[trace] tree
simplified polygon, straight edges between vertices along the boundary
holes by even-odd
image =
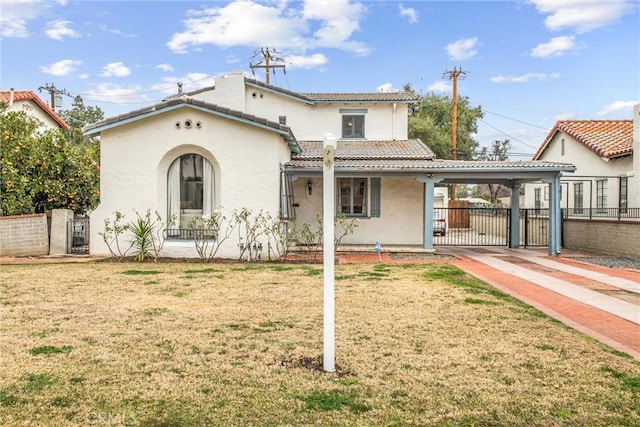
[[[27,213],[33,213],[33,189],[30,184],[29,173],[29,166],[32,161],[32,147],[36,138],[34,136],[40,124],[38,120],[29,115],[24,111],[6,111],[7,105],[3,103],[0,107],[0,193],[1,199],[0,206],[2,215],[13,215]]]
[[[508,152],[511,148],[510,140],[506,139],[501,141],[497,140],[492,143],[491,147],[482,147],[476,156],[476,160],[487,161],[504,161],[508,160]],[[510,190],[500,184],[487,184],[490,200],[493,206],[497,203],[497,198],[503,195],[508,195]]]
[[[438,159],[452,159],[452,114],[453,102],[452,98],[446,95],[437,95],[433,93],[426,95],[419,95],[410,84],[406,84],[403,89],[419,98],[417,105],[411,107],[408,123],[410,138],[420,138],[435,154]],[[479,143],[471,136],[477,132],[477,121],[485,116],[480,106],[472,107],[467,97],[459,97],[457,108],[457,159],[472,160]]]
[[[57,129],[42,131],[41,122],[23,111],[6,111],[6,103],[0,106],[0,144],[1,148],[0,175],[1,215],[28,214],[58,208],[67,208],[79,213],[83,213],[95,207],[99,199],[99,144],[73,144],[64,131]]]
[[[88,142],[92,140],[82,135],[82,129],[85,125],[97,122],[104,119],[104,112],[98,106],[86,106],[81,96],[76,96],[73,101],[71,109],[62,111],[60,115],[71,128],[70,133],[70,140],[74,143]]]
[[[470,188],[468,184],[456,184],[456,197],[461,198],[466,198],[471,197],[471,192]]]

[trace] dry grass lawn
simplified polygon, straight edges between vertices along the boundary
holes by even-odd
[[[336,373],[322,373],[322,273],[319,265],[148,263],[103,263],[0,267],[1,298],[0,349],[0,425],[42,425],[239,426],[322,425],[555,426],[640,426],[640,365],[632,359],[574,331],[446,264],[400,265],[350,265],[336,266]]]

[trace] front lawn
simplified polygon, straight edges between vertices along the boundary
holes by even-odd
[[[404,265],[345,265],[336,267],[336,373],[322,373],[322,272],[319,265],[253,264],[103,263],[0,267],[1,305],[0,342],[0,425],[78,425],[99,424],[152,426],[375,425],[416,425],[469,426],[640,425],[640,363],[575,331],[446,264]]]

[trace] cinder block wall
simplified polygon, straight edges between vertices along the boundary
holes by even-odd
[[[625,256],[635,258],[640,258],[640,222],[622,221],[605,221],[570,219],[564,219],[564,247],[568,249],[585,251],[608,255]]]
[[[45,214],[29,214],[31,215],[9,216],[4,216],[0,217],[0,256],[30,256],[47,255],[49,251],[49,243],[47,223],[47,218]]]

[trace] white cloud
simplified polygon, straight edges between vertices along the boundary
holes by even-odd
[[[359,28],[359,24],[365,13],[366,9],[362,3],[345,0],[307,0],[304,4],[303,16],[307,26],[314,23],[308,21],[319,21],[320,28],[316,30],[311,39],[305,41],[306,47],[323,47],[336,48],[362,55],[368,54],[370,50],[364,43],[355,41],[349,41],[349,39]]]
[[[616,101],[606,106],[600,111],[595,114],[601,116],[624,113],[626,118],[627,116],[630,117],[632,116],[634,106],[640,102],[640,100],[633,101]]]
[[[45,66],[41,66],[40,69],[43,73],[50,74],[56,76],[67,76],[74,72],[82,63],[82,61],[78,60],[65,59]]]
[[[304,68],[308,69],[327,64],[328,60],[326,56],[318,53],[307,56],[293,55],[285,57],[285,63],[289,69],[300,68]]]
[[[234,64],[242,61],[242,59],[237,57],[236,55],[230,54],[232,55],[227,55],[225,58],[225,62],[229,64]]]
[[[626,13],[632,11],[634,8],[631,1],[625,0],[529,0],[536,8],[539,12],[549,15],[545,20],[546,27],[551,30],[572,29],[579,33],[584,33],[605,26],[618,20]]]
[[[27,22],[40,16],[44,11],[44,6],[42,2],[38,0],[2,0],[2,11],[0,14],[0,36],[10,38],[24,38],[29,36],[29,32],[27,28]]]
[[[167,63],[161,63],[163,64],[158,64],[155,68],[165,72],[172,72],[174,71],[174,67],[171,65]]]
[[[75,31],[68,26],[71,25],[71,21],[59,20],[54,21],[50,21],[48,22],[45,30],[45,34],[49,37],[56,40],[61,40],[65,37],[79,37],[80,35]]]
[[[174,33],[167,45],[173,52],[182,53],[197,49],[206,44],[210,44],[223,47],[238,46],[270,46],[295,51],[304,51],[309,48],[326,47],[336,48],[364,55],[370,51],[364,43],[351,40],[351,36],[359,29],[359,22],[366,10],[361,3],[352,3],[347,0],[307,0],[303,3],[272,2],[268,4],[260,4],[251,0],[237,0],[223,6],[198,10],[190,10],[184,23],[185,31]],[[302,4],[301,8],[295,9],[290,6]],[[311,28],[315,28],[313,34]]]
[[[123,62],[115,62],[107,64],[104,68],[103,66],[103,71],[100,75],[104,77],[125,77],[129,76],[131,72],[129,68],[124,65]]]
[[[569,51],[576,49],[575,37],[571,36],[561,36],[553,38],[548,42],[539,44],[531,51],[531,56],[539,58],[555,57],[562,56]]]
[[[400,16],[407,17],[409,22],[412,23],[417,23],[418,21],[418,14],[416,10],[412,8],[405,8],[401,2],[398,7],[399,7]]]
[[[82,73],[84,74],[81,74],[77,76],[79,79],[83,79],[84,80],[89,78],[91,76],[87,73]]]
[[[463,60],[471,58],[477,54],[476,46],[478,41],[477,37],[472,37],[474,38],[461,39],[447,45],[445,49],[452,60]]]
[[[437,81],[429,86],[428,86],[427,90],[431,92],[452,92],[452,85],[444,81]]]
[[[557,73],[553,73],[549,74],[545,73],[528,73],[523,75],[517,76],[504,76],[502,75],[489,78],[491,82],[496,83],[526,83],[532,80],[545,81],[552,79],[559,78],[561,74]]]
[[[98,27],[97,28],[104,32],[106,32],[120,36],[124,37],[131,38],[137,37],[137,35],[133,33],[125,33],[122,31],[116,28],[111,28],[104,24],[100,24],[96,26]]]
[[[571,111],[567,111],[555,115],[554,118],[556,121],[565,120],[573,120],[577,119],[581,116],[579,113]]]
[[[397,92],[398,90],[394,88],[392,83],[386,83],[379,85],[376,89],[377,92]]]
[[[87,93],[86,99],[94,101],[98,101],[119,104],[126,104],[149,103],[151,100],[146,95],[141,94],[142,90],[141,86],[136,85],[125,87],[119,85],[108,83],[101,83],[94,89],[89,90]]]

